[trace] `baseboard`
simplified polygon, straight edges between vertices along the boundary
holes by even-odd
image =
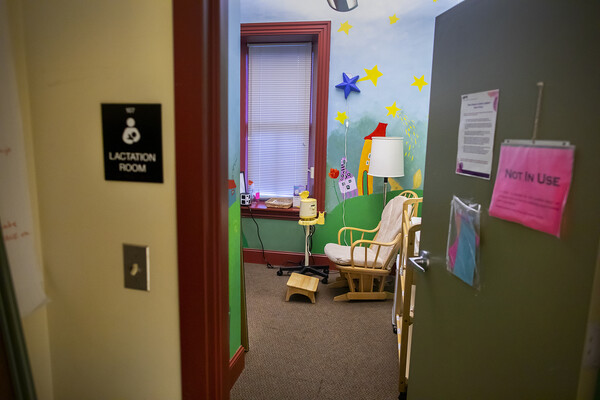
[[[231,389],[241,374],[244,369],[245,365],[245,351],[243,347],[244,346],[240,346],[234,355],[231,359],[229,363],[229,388]]]
[[[264,257],[261,249],[257,249],[243,248],[243,261],[249,263],[266,264],[265,259],[273,266],[291,266],[303,262],[304,258],[304,253],[279,251],[265,250]],[[335,269],[333,265],[325,255],[321,254],[313,254],[310,258],[310,265],[329,265],[330,269]]]

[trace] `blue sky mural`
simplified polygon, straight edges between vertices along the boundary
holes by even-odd
[[[361,154],[366,136],[372,133],[380,123],[387,123],[386,136],[402,136],[404,140],[405,162],[405,177],[394,179],[393,188],[421,188],[424,174],[425,152],[435,17],[461,1],[455,0],[392,1],[382,0],[358,0],[358,7],[348,12],[338,12],[332,9],[326,0],[283,1],[279,0],[241,0],[240,5],[241,23],[330,20],[332,25],[330,71],[327,168],[341,169],[341,158],[347,157],[346,169],[354,176],[358,174]],[[341,198],[339,190],[328,177],[326,201],[326,210],[330,210],[336,206]],[[343,82],[343,72],[350,77],[360,75],[356,85],[361,92],[351,91],[346,100],[343,89],[337,89],[336,85]],[[373,185],[373,192],[381,192],[381,178],[376,178]],[[347,131],[344,122],[346,118],[349,123]]]

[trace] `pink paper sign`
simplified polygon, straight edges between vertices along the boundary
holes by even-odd
[[[504,145],[501,148],[499,163],[489,213],[492,216],[519,223],[528,227],[560,237],[560,229],[563,212],[572,179],[572,172],[574,156],[574,147],[535,147]]]

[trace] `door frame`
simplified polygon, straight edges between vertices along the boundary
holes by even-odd
[[[175,145],[179,302],[182,399],[229,399],[229,392],[228,238],[227,161],[228,157],[227,112],[227,29],[228,13],[227,0],[173,0],[175,118]]]
[[[2,229],[0,225],[0,395],[6,395],[11,392],[11,399],[19,400],[26,399],[36,399],[36,392],[21,321],[21,316],[19,312],[10,269],[7,252],[3,238]]]

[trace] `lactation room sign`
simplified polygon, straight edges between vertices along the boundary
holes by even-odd
[[[491,216],[519,223],[525,226],[560,237],[560,228],[563,213],[571,183],[574,158],[574,146],[546,147],[502,144],[497,175],[489,211]]]
[[[101,104],[103,136],[105,176],[105,180],[150,182],[163,183],[162,148],[162,133],[161,104]]]
[[[494,138],[499,96],[499,89],[471,94],[466,94],[461,96],[462,101],[461,105],[458,142],[456,173],[490,180]]]

